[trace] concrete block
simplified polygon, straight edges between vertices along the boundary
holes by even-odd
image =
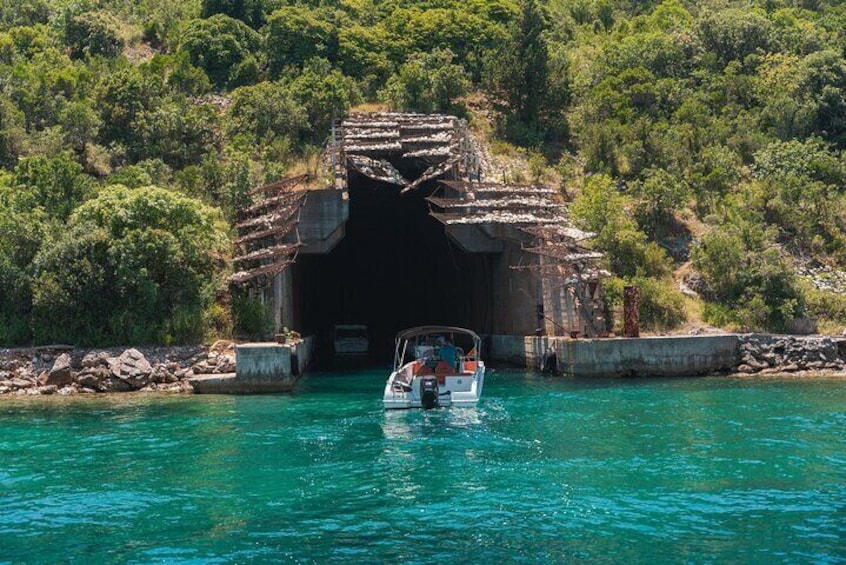
[[[529,369],[539,369],[547,355],[553,353],[557,361],[558,372],[568,376],[589,377],[616,377],[639,376],[671,377],[700,375],[732,370],[740,364],[740,340],[738,335],[728,334],[709,336],[666,336],[635,338],[586,339],[574,340],[558,337],[492,336],[492,360],[519,364],[521,357]]]

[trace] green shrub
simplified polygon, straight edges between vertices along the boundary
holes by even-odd
[[[846,295],[817,289],[812,287],[804,289],[804,297],[808,315],[822,322],[827,322],[841,327],[846,326]]]
[[[244,76],[239,66],[250,58],[259,48],[260,36],[241,21],[223,14],[217,14],[205,19],[192,20],[186,24],[180,49],[188,53],[193,65],[204,70],[213,84],[219,88],[226,86],[232,79],[243,84]]]
[[[463,96],[469,91],[470,81],[463,66],[454,62],[455,54],[448,49],[436,49],[430,53],[418,53],[411,56],[388,81],[385,87],[380,93],[380,97],[391,105],[394,109],[403,111],[464,113],[464,109],[457,105],[457,99]]]
[[[738,319],[736,310],[729,306],[717,303],[709,302],[704,303],[702,314],[704,321],[714,326],[726,328],[738,325]]]
[[[134,189],[117,185],[104,187],[96,197],[77,208],[70,218],[66,229],[57,233],[44,244],[34,260],[35,278],[33,282],[33,328],[36,341],[99,345],[109,344],[195,342],[201,340],[207,332],[205,312],[212,304],[228,241],[220,212],[195,200],[152,186]]]
[[[664,280],[642,277],[637,277],[631,282],[639,288],[640,304],[640,319],[641,327],[648,330],[659,331],[675,329],[684,324],[687,320],[684,297],[674,284],[672,279]]]
[[[115,57],[121,53],[125,44],[119,33],[119,23],[112,15],[107,12],[94,11],[81,13],[68,19],[65,26],[66,42],[70,48],[71,56],[77,58],[88,56],[101,55],[107,57]]]
[[[273,334],[274,326],[273,314],[268,306],[259,299],[240,293],[233,296],[232,309],[234,333],[238,337],[253,340],[261,340],[268,339]]]

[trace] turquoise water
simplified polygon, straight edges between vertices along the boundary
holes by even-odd
[[[579,381],[506,371],[490,372],[479,408],[384,413],[380,400],[385,371],[308,376],[294,396],[127,396],[26,401],[0,399],[0,563],[568,563],[846,563],[846,381],[746,380],[723,378],[665,380]]]

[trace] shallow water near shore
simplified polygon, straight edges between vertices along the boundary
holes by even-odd
[[[251,396],[120,396],[37,400],[0,399],[0,563],[399,563],[558,563],[576,561],[592,563],[846,563],[846,381],[827,379],[747,379],[727,378],[608,380],[573,380],[513,371],[490,371],[480,405],[474,409],[384,412],[380,401],[386,370],[308,375],[293,395]]]

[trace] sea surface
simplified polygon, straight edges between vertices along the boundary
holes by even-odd
[[[248,396],[121,396],[34,400],[0,399],[0,563],[433,563],[494,565],[520,563],[846,563],[846,382],[839,380],[696,378],[687,379],[577,380],[512,371],[489,371],[482,401],[476,409],[384,412],[380,403],[386,369],[309,375],[292,395]]]

